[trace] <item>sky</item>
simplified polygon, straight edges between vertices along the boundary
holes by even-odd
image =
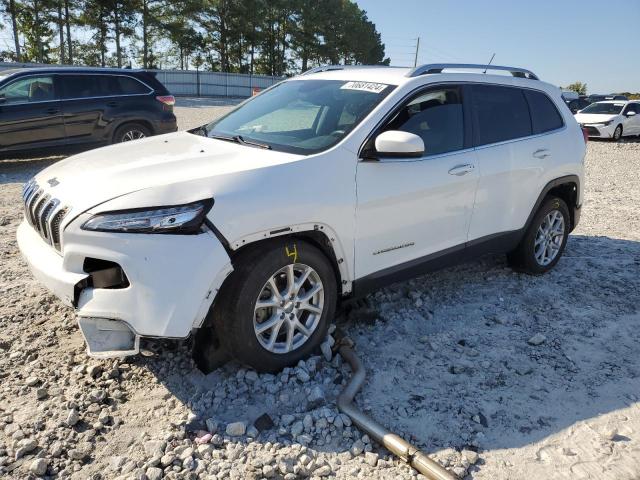
[[[540,79],[559,86],[565,86],[576,81],[587,83],[588,93],[640,92],[640,0],[528,0],[356,0],[380,32],[392,65],[413,66],[416,38],[420,37],[418,63],[486,63],[495,52],[493,64],[522,67],[532,70]]]

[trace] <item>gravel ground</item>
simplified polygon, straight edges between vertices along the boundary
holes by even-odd
[[[640,212],[640,142],[590,142],[586,161],[587,183],[582,223],[569,239],[565,256],[551,273],[537,278],[511,272],[502,256],[489,257],[375,292],[341,321],[369,372],[368,382],[356,399],[361,407],[463,477],[478,479],[597,479],[626,480],[640,479]],[[71,310],[63,306],[31,277],[18,252],[14,233],[21,219],[20,187],[30,176],[61,157],[0,159],[0,475],[7,478],[142,479],[374,478],[405,479],[421,477],[376,445],[336,410],[335,399],[350,374],[339,358],[314,357],[277,375],[259,375],[233,362],[206,377],[194,368],[188,352],[188,342],[145,342],[143,355],[123,360],[98,361],[88,358]],[[182,99],[176,110],[181,128],[195,127],[230,107],[215,102]]]

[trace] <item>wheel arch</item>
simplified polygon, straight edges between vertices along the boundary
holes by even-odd
[[[576,211],[580,208],[579,202],[580,180],[577,175],[569,175],[557,178],[549,182],[542,190],[535,203],[533,208],[530,213],[526,223],[524,231],[528,229],[536,213],[542,204],[545,198],[550,195],[558,197],[565,201],[569,209],[571,219],[570,232],[575,228],[577,221]]]
[[[349,270],[344,248],[334,230],[327,225],[320,223],[294,225],[273,230],[254,233],[241,238],[232,242],[227,242],[227,248],[233,264],[234,259],[251,249],[257,248],[263,243],[272,241],[280,238],[283,242],[299,240],[305,241],[315,246],[326,256],[334,272],[339,292],[343,296],[352,293],[352,277]]]
[[[155,135],[155,130],[151,122],[145,119],[141,118],[134,118],[130,119],[124,119],[118,123],[114,125],[112,130],[111,137],[111,142],[114,142],[116,133],[122,127],[129,124],[139,124],[149,129],[151,135]]]

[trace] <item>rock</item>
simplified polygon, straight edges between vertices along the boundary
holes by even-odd
[[[38,476],[42,476],[46,473],[48,466],[48,461],[43,458],[38,458],[31,463],[29,469],[34,475]]]
[[[366,452],[364,458],[365,456],[365,462],[374,468],[377,464],[378,460],[378,454],[376,453],[370,452]]]
[[[77,410],[75,409],[71,409],[68,414],[66,421],[66,424],[71,427],[77,424],[80,418]]]
[[[16,450],[15,456],[16,460],[23,457],[26,454],[34,450],[37,446],[36,440],[31,438],[27,438],[19,441],[18,443],[18,447]]]
[[[146,477],[147,476],[148,480],[158,480],[162,479],[163,475],[163,470],[157,467],[149,467],[145,472]]]
[[[70,459],[75,460],[83,460],[87,455],[87,453],[82,449],[77,449],[79,448],[75,449],[72,449],[68,451],[68,455]]]
[[[276,474],[275,468],[273,466],[269,465],[264,465],[262,468],[262,474],[264,478],[273,478]]]
[[[212,434],[208,432],[204,431],[198,431],[195,440],[196,443],[200,445],[208,443],[212,438]]]
[[[310,376],[308,372],[304,369],[300,368],[296,368],[296,376],[300,382],[305,383],[309,381],[310,380]]]
[[[469,465],[473,465],[477,463],[479,457],[478,453],[472,450],[464,450],[461,452],[462,456],[466,459],[469,464]]]
[[[148,456],[152,456],[155,454],[162,454],[166,447],[166,442],[161,440],[151,440],[144,442],[143,447],[145,451]]]
[[[332,468],[328,465],[324,465],[320,467],[313,471],[314,476],[323,477],[329,476],[332,472]]]
[[[322,343],[321,342],[320,348],[323,355],[326,360],[326,361],[330,362],[332,359],[333,354],[330,342],[326,341]]]
[[[255,420],[253,426],[260,432],[274,428],[274,423],[271,417],[266,413],[264,413]]]
[[[48,396],[48,392],[46,388],[38,388],[36,391],[36,398],[39,400],[43,400],[47,398]]]
[[[25,382],[26,385],[30,387],[33,387],[37,385],[40,381],[37,377],[28,377]]]
[[[255,426],[251,425],[247,428],[246,433],[246,435],[251,438],[255,438],[258,437],[259,433],[260,433]]]
[[[216,420],[212,418],[208,418],[205,422],[207,430],[212,434],[216,434],[218,427],[218,425]]]
[[[256,382],[259,378],[258,373],[252,370],[250,370],[246,372],[245,376],[245,380],[249,381],[252,383]]]
[[[350,450],[353,455],[356,456],[362,454],[364,450],[364,443],[360,440],[356,440],[353,444]]]
[[[538,346],[545,342],[546,341],[546,337],[542,334],[541,333],[537,333],[527,341],[527,343],[533,346]]]
[[[246,430],[246,426],[244,422],[233,422],[235,423],[228,424],[226,428],[226,434],[230,436],[240,436],[244,435]]]
[[[103,370],[103,368],[101,364],[92,364],[86,368],[86,373],[91,377],[95,379],[96,378],[102,374]]]
[[[291,427],[290,431],[291,435],[295,438],[296,437],[302,433],[304,429],[303,423],[299,421],[296,421]]]
[[[476,423],[481,425],[486,428],[487,426],[488,428],[488,422],[487,418],[482,414],[484,413],[479,412],[479,413],[475,415],[470,419]]]
[[[282,415],[280,419],[280,422],[282,426],[287,426],[294,422],[295,421],[295,417],[294,416],[289,414],[284,414],[286,415]]]
[[[304,416],[303,423],[304,428],[306,431],[310,431],[313,429],[314,423],[313,419],[310,414],[309,416],[308,414]]]
[[[49,450],[49,454],[53,457],[56,458],[61,456],[64,450],[62,442],[58,441],[55,441],[51,446]]]
[[[312,388],[307,400],[308,408],[310,409],[314,409],[324,404],[325,402],[325,394],[322,388],[316,385]]]
[[[166,467],[170,465],[175,461],[177,457],[174,453],[168,453],[164,455],[163,455],[160,460],[160,464],[164,467]]]
[[[92,390],[89,394],[89,400],[93,403],[101,403],[106,399],[107,395],[105,390],[101,389],[94,389],[96,390]]]

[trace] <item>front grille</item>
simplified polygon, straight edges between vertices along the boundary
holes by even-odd
[[[61,205],[59,200],[52,197],[39,187],[33,179],[23,186],[23,198],[25,213],[25,217],[28,222],[40,235],[45,241],[59,251],[61,250],[61,241],[60,228],[63,220],[70,209]]]
[[[588,134],[594,136],[600,136],[600,134],[599,130],[595,127],[591,126],[587,126],[586,129]]]

